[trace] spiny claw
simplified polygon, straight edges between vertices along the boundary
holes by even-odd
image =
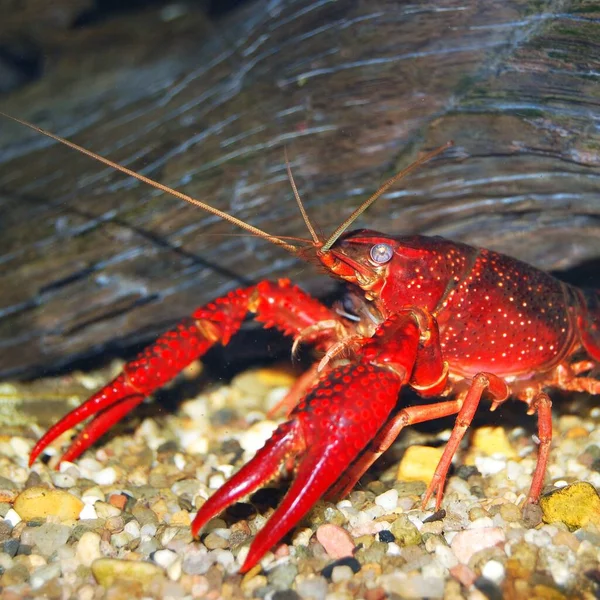
[[[254,458],[243,467],[202,506],[192,524],[192,531],[195,536],[210,519],[275,476],[281,466],[291,455],[300,457],[294,481],[282,502],[263,529],[258,533],[251,546],[240,572],[246,572],[256,565],[265,553],[302,518],[368,444],[389,416],[396,403],[402,380],[397,374],[385,368],[371,365],[343,366],[328,373],[290,414],[290,420],[281,425]]]

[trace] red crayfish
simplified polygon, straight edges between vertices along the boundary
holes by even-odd
[[[536,503],[541,493],[552,437],[551,402],[545,390],[555,388],[600,394],[600,382],[589,372],[600,364],[600,291],[576,288],[511,257],[437,237],[393,236],[368,230],[346,231],[354,219],[404,174],[443,151],[446,146],[428,154],[388,181],[324,242],[318,238],[305,213],[288,166],[291,185],[312,238],[302,248],[260,230],[38,128],[19,121],[148,184],[197,205],[306,260],[322,265],[329,274],[348,283],[351,313],[327,307],[287,281],[266,281],[233,291],[200,308],[131,361],[115,379],[48,430],[31,452],[30,463],[59,435],[87,418],[92,417],[61,459],[74,460],[114,424],[214,344],[227,344],[249,312],[266,327],[275,327],[299,344],[311,344],[325,354],[296,384],[284,402],[288,415],[262,449],[201,507],[191,527],[195,535],[213,517],[266,482],[297,457],[296,476],[284,500],[253,541],[241,572],[250,570],[274,544],[300,520],[321,496],[335,498],[345,495],[406,426],[457,414],[456,422],[423,501],[424,507],[434,493],[439,508],[445,480],[452,459],[485,393],[492,398],[492,411],[510,396],[527,403],[530,414],[537,413],[539,446],[537,462],[527,502]],[[402,407],[398,397],[404,385],[425,397],[451,397],[435,403]]]

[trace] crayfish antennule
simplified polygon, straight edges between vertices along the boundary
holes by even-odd
[[[292,173],[291,166],[288,156],[287,147],[284,147],[284,151],[287,173],[294,195],[296,201],[304,221],[315,244],[319,244],[321,243],[317,234],[309,218],[300,196]]]

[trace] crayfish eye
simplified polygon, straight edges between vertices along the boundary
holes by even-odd
[[[370,251],[370,257],[373,262],[378,265],[382,265],[388,262],[392,259],[393,255],[393,248],[389,244],[383,243],[380,243],[373,245]]]

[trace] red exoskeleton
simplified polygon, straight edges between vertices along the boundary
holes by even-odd
[[[319,239],[304,212],[290,172],[290,181],[312,239],[301,247],[271,235],[42,130],[19,121],[129,175],[194,204],[276,244],[301,258],[321,265],[332,276],[349,284],[353,316],[331,309],[285,280],[267,281],[233,291],[200,308],[131,361],[115,379],[48,430],[31,452],[30,463],[59,435],[86,419],[91,419],[60,460],[73,460],[154,391],[216,343],[227,344],[249,313],[266,327],[275,327],[293,339],[293,345],[313,344],[324,356],[297,382],[282,404],[288,416],[258,453],[202,505],[191,527],[195,536],[212,517],[271,479],[296,457],[296,476],[284,500],[253,541],[241,571],[249,571],[275,543],[303,517],[320,497],[337,498],[345,495],[406,426],[453,415],[457,421],[423,500],[424,507],[435,493],[437,508],[441,503],[445,479],[453,457],[484,395],[492,399],[492,411],[511,396],[526,403],[530,414],[537,413],[539,446],[537,462],[527,502],[537,502],[542,490],[552,436],[551,401],[545,390],[554,388],[600,394],[600,382],[589,373],[600,364],[600,291],[576,288],[511,257],[437,237],[393,236],[369,230],[346,231],[355,218],[402,176],[445,149],[434,150],[385,183],[325,241]],[[445,398],[430,404],[403,406],[398,396],[405,385],[424,397]]]

